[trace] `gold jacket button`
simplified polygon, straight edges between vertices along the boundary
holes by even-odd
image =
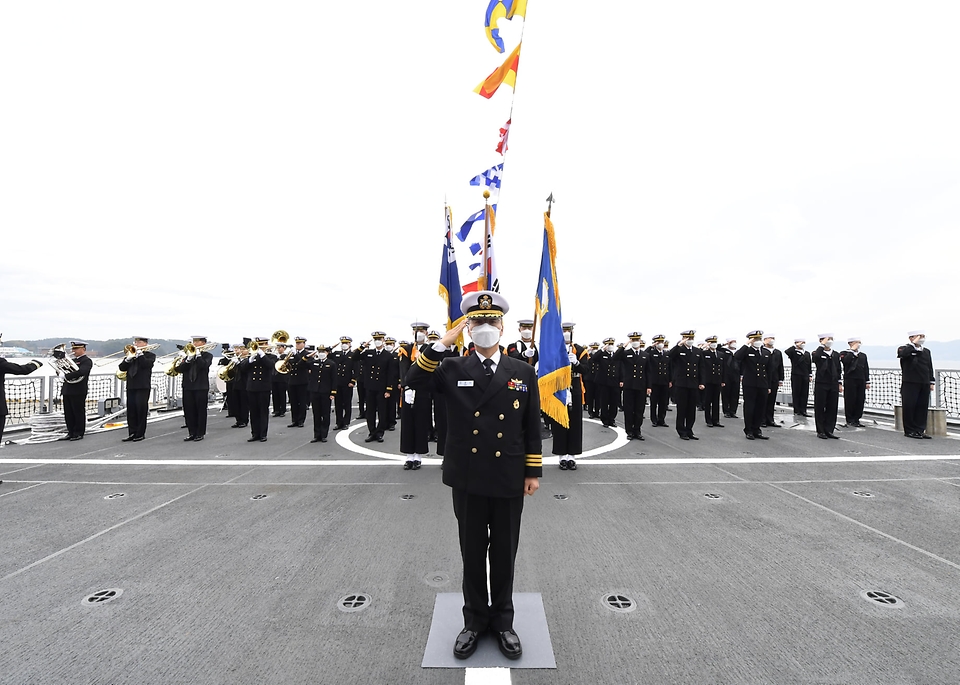
[[[498,433],[497,436],[498,438],[502,438],[503,436],[503,434],[502,433]]]
[[[475,447],[471,449],[472,454],[473,453],[477,453],[478,449]]]
[[[478,429],[474,429],[473,432],[474,435],[478,435],[479,432]]]
[[[500,451],[496,451],[495,454],[496,457],[500,457],[501,456],[501,452]]]
[[[479,417],[480,416],[480,412],[478,411],[476,412],[475,413],[475,417]]]
[[[500,420],[504,420],[505,417],[504,414],[500,414],[499,417]]]

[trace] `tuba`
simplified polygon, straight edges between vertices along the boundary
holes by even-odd
[[[66,352],[66,343],[60,343],[51,350],[51,354],[53,358],[51,364],[58,373],[66,373],[78,371],[79,367],[75,362],[71,352]],[[73,384],[83,382],[83,378],[65,380],[65,382]]]

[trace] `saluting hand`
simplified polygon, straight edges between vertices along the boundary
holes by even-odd
[[[440,341],[444,346],[449,348],[451,345],[455,344],[460,334],[467,325],[468,320],[464,318],[465,319],[446,332]]]

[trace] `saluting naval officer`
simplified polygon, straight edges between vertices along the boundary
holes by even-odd
[[[18,364],[7,361],[4,357],[0,357],[0,447],[3,444],[2,439],[6,418],[9,412],[7,405],[5,393],[5,375],[27,375],[38,369],[44,364],[36,359],[24,364]]]
[[[413,322],[411,326],[414,338],[413,342],[402,344],[398,352],[399,380],[402,389],[400,413],[400,452],[406,456],[404,470],[419,470],[422,458],[429,450],[428,439],[431,431],[432,421],[432,408],[431,393],[425,390],[417,391],[406,386],[406,378],[410,368],[429,345],[426,339],[426,332],[430,325],[422,322]]]
[[[617,351],[614,337],[608,337],[603,340],[604,347],[591,357],[590,364],[592,377],[598,397],[598,403],[601,423],[606,427],[615,427],[619,405],[620,393],[619,376],[618,378],[619,367],[616,355]]]
[[[764,345],[761,349],[768,358],[768,379],[771,392],[767,395],[764,418],[764,427],[779,428],[776,419],[775,412],[777,396],[783,383],[785,375],[782,352],[775,348],[775,336],[767,333],[763,339]]]
[[[595,354],[599,351],[600,347],[598,342],[589,343],[588,350],[588,364],[583,365],[582,376],[582,380],[584,387],[584,395],[585,409],[588,413],[589,418],[599,418],[599,408],[596,389],[596,385],[593,381],[593,369],[589,362]]]
[[[142,350],[150,343],[146,337],[133,337],[133,345],[137,350],[133,353],[127,355],[119,365],[119,370],[127,372],[126,381],[128,436],[121,441],[144,441],[149,409],[149,398],[152,387],[152,369],[156,360],[156,355],[151,351]]]
[[[375,331],[371,334],[373,346],[363,346],[359,358],[360,371],[359,378],[365,393],[366,419],[369,434],[364,442],[383,442],[383,435],[390,424],[388,403],[392,401],[399,373],[396,355],[384,349],[384,339],[387,335],[382,331]]]
[[[897,354],[900,361],[902,376],[901,390],[902,404],[902,417],[905,437],[918,439],[932,439],[926,432],[927,418],[930,394],[935,388],[935,378],[931,352],[925,345],[925,332],[921,330],[908,332],[909,344],[899,347]]]
[[[331,352],[330,357],[337,365],[337,391],[334,402],[335,408],[335,431],[347,428],[351,421],[354,390],[357,383],[357,372],[355,362],[358,352],[351,349],[352,338],[348,336],[340,336],[340,348]]]
[[[682,332],[680,341],[669,353],[672,376],[672,386],[677,407],[676,428],[679,437],[684,440],[700,440],[692,431],[696,420],[698,391],[705,389],[700,380],[700,350],[694,346],[695,330],[690,329]]]
[[[740,403],[741,385],[741,377],[739,365],[734,355],[738,351],[736,338],[726,338],[724,346],[718,349],[723,361],[723,386],[721,390],[721,400],[723,416],[729,418],[737,418],[737,412]]]
[[[743,345],[734,355],[742,376],[744,433],[748,440],[769,439],[761,432],[766,406],[766,400],[770,392],[768,366],[769,357],[765,356],[762,351],[763,343],[761,330],[754,330],[747,334],[748,344]]]
[[[178,367],[182,380],[184,419],[188,429],[188,437],[183,441],[203,441],[206,432],[209,394],[209,370],[213,361],[213,355],[207,351],[200,351],[200,348],[207,344],[206,336],[195,336],[191,337],[195,349],[194,353],[185,355]]]
[[[653,337],[651,347],[647,349],[648,357],[648,372],[650,393],[648,393],[650,400],[650,420],[652,426],[670,427],[665,422],[666,413],[668,409],[670,390],[670,360],[665,351],[666,340],[664,334],[658,334]]]
[[[849,349],[839,353],[843,370],[843,388],[845,419],[846,425],[856,427],[866,427],[860,421],[865,407],[866,392],[870,387],[869,365],[867,355],[860,351],[861,341],[859,337],[848,338]]]
[[[577,470],[575,457],[582,454],[583,419],[581,382],[584,368],[588,368],[588,354],[585,347],[573,343],[573,331],[575,324],[570,321],[561,324],[569,362],[571,367],[571,387],[568,391],[567,410],[569,427],[565,428],[551,419],[552,429],[552,454],[559,456],[559,466],[561,470]]]
[[[812,362],[810,353],[804,350],[806,342],[804,338],[796,338],[793,347],[789,348],[785,352],[791,362],[791,387],[793,410],[793,414],[809,418],[808,410],[809,387],[812,376]]]
[[[643,349],[642,332],[634,331],[628,334],[630,345],[617,352],[619,385],[622,390],[622,398],[624,414],[624,425],[628,440],[645,440],[641,432],[647,400],[650,393],[649,378],[649,356]]]
[[[294,351],[287,359],[287,371],[286,377],[292,423],[286,427],[303,427],[306,419],[307,409],[309,400],[308,389],[309,380],[306,367],[304,363],[307,353],[305,346],[307,341],[305,337],[295,337]]]
[[[453,489],[453,504],[457,519],[463,568],[464,626],[452,647],[456,658],[465,659],[474,653],[481,635],[489,629],[496,635],[502,654],[513,660],[522,655],[521,641],[513,629],[514,615],[513,595],[514,565],[519,541],[523,495],[532,495],[538,489],[542,466],[538,380],[533,366],[502,353],[499,345],[508,304],[498,292],[481,291],[465,294],[460,308],[467,319],[445,333],[441,341],[421,354],[407,376],[408,387],[445,394],[450,426],[442,470],[442,481]],[[444,348],[454,343],[465,325],[475,344],[475,352],[467,357],[442,358]],[[489,550],[489,596],[487,588],[487,560]]]
[[[814,403],[814,408],[817,437],[823,439],[840,439],[834,433],[836,427],[838,410],[839,396],[843,389],[842,384],[842,368],[839,354],[832,348],[834,337],[832,333],[824,333],[819,335],[820,346],[812,355],[812,362],[816,369]]]
[[[331,402],[336,395],[338,386],[338,364],[329,357],[330,349],[321,344],[317,346],[315,350],[309,350],[302,363],[306,369],[313,417],[314,436],[310,443],[326,442],[330,426]]]
[[[723,359],[718,351],[718,336],[712,335],[705,340],[706,348],[701,352],[700,371],[701,384],[704,386],[703,395],[704,422],[709,427],[725,427],[720,422],[720,396],[724,387],[723,374]]]
[[[261,337],[256,339],[257,350],[251,352],[240,364],[244,368],[250,415],[251,438],[247,442],[259,441],[263,443],[267,441],[270,414],[269,406],[272,389],[272,380],[275,373],[275,367],[278,357],[265,351],[269,344],[269,339]]]
[[[86,343],[82,341],[72,341],[71,345],[74,361],[79,370],[64,372],[64,383],[62,390],[64,412],[68,435],[68,440],[74,441],[82,439],[85,433],[86,419],[86,400],[88,393],[88,381],[92,368],[92,361],[86,354]]]

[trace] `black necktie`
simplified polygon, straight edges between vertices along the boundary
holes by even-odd
[[[494,374],[493,368],[494,362],[490,359],[485,359],[482,363],[485,369],[485,375],[488,377],[492,377]]]

